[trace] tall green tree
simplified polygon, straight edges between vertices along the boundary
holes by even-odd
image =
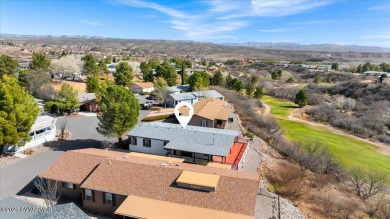
[[[80,107],[79,101],[78,98],[78,92],[72,89],[71,85],[65,83],[61,85],[61,88],[57,95],[57,99],[62,105],[62,109],[65,111],[70,112],[74,112],[76,108]]]
[[[214,75],[212,79],[212,84],[215,85],[222,86],[223,84],[223,76],[221,72],[222,71],[217,71]]]
[[[209,75],[205,72],[194,72],[189,78],[189,80],[190,90],[194,91],[207,89],[210,83]]]
[[[47,72],[49,71],[50,64],[50,60],[46,58],[46,56],[44,54],[40,53],[34,53],[33,56],[32,61],[30,63],[30,68],[36,70],[41,70]]]
[[[295,103],[301,107],[306,106],[308,103],[308,97],[305,90],[300,90],[297,94],[295,98],[294,103]]]
[[[225,83],[225,87],[228,89],[233,89],[233,79],[230,73],[226,76]]]
[[[255,88],[253,83],[248,83],[245,88],[247,96],[250,98],[252,98],[253,94],[254,94]]]
[[[337,71],[339,69],[339,65],[338,62],[334,62],[336,63],[332,63],[331,68],[332,69]]]
[[[271,78],[274,80],[279,80],[280,79],[282,75],[282,71],[280,70],[276,71],[275,71],[271,73]]]
[[[357,73],[362,73],[363,71],[362,65],[360,64],[359,64],[356,70]]]
[[[262,87],[256,87],[254,94],[254,98],[259,99],[264,95],[264,88]]]
[[[2,79],[0,81],[0,154],[3,150],[3,146],[7,145],[11,145],[18,144],[23,145],[23,142],[29,140],[28,134],[38,115],[40,111],[33,97],[27,93],[25,89],[19,85],[17,79],[12,77],[8,77],[7,75],[3,75]]]
[[[110,73],[108,69],[107,64],[106,65],[105,60],[100,60],[98,63],[98,69],[99,73],[108,74]]]
[[[1,55],[0,58],[0,79],[4,74],[9,75],[13,75],[18,72],[18,63],[16,60],[9,56],[5,55]]]
[[[145,67],[142,71],[143,75],[143,80],[146,82],[152,82],[154,78],[153,71],[152,67],[150,66]]]
[[[255,85],[256,84],[259,82],[259,77],[255,75],[255,77],[254,75],[251,79],[251,83]]]
[[[241,92],[244,88],[244,83],[236,78],[234,78],[232,82],[233,86],[233,89],[237,92]]]
[[[101,134],[105,136],[118,137],[118,141],[122,143],[122,135],[133,127],[137,124],[140,108],[138,99],[134,96],[130,90],[118,85],[111,85],[107,87],[106,91],[101,94],[99,104],[101,107],[101,114],[98,115],[99,122],[98,124],[97,131]]]
[[[131,66],[126,62],[120,62],[116,67],[116,71],[113,75],[115,80],[115,84],[118,85],[124,86],[126,87],[130,85],[133,78],[133,70]]]
[[[314,80],[314,83],[318,84],[322,82],[322,79],[320,75],[317,75]]]
[[[153,99],[158,102],[161,103],[163,103],[165,108],[166,108],[166,105],[169,99],[169,92],[167,83],[164,79],[160,77],[161,78],[156,78],[154,81],[155,88],[153,92]]]
[[[99,72],[99,67],[98,67],[96,58],[91,54],[88,54],[83,57],[80,59],[84,62],[83,69],[83,73],[87,75],[96,74],[100,73]]]
[[[100,88],[99,77],[97,74],[92,74],[87,77],[86,86],[86,92],[91,93],[98,93]]]
[[[167,81],[168,85],[169,86],[173,86],[177,84],[178,75],[175,68],[167,62],[163,62],[163,63],[157,66],[156,69],[156,77],[162,77]]]

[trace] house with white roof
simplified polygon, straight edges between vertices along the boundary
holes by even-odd
[[[218,92],[214,90],[210,90],[206,91],[200,91],[181,93],[173,93],[169,95],[169,99],[167,103],[168,106],[170,107],[174,107],[179,103],[183,101],[184,101],[188,102],[192,104],[196,103],[199,99],[210,98],[224,100],[224,96]]]
[[[38,116],[35,122],[32,126],[30,131],[28,135],[31,139],[28,141],[18,145],[6,146],[3,147],[3,152],[8,153],[13,153],[17,152],[33,147],[37,146],[49,141],[53,141],[55,139],[56,133],[56,118],[49,116],[45,115],[43,116]]]
[[[129,151],[150,154],[182,158],[191,163],[210,162],[215,162],[229,164],[232,169],[239,169],[242,165],[245,159],[249,146],[249,142],[241,137],[240,131],[192,126],[187,125],[184,129],[181,125],[176,124],[157,122],[153,123],[142,123],[133,128],[128,134],[130,142],[129,145]]]

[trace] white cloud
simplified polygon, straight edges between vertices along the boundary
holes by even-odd
[[[293,29],[291,28],[277,28],[273,29],[262,29],[258,30],[259,32],[268,33],[274,33],[285,32]]]
[[[290,24],[297,25],[306,25],[321,24],[328,24],[335,23],[334,21],[324,20],[321,20],[317,21],[309,21],[297,22],[293,22]]]
[[[386,40],[390,40],[390,32],[386,32],[382,33],[372,34],[364,36],[364,38],[371,39],[377,39]]]
[[[87,20],[81,20],[80,22],[90,25],[95,26],[101,26],[104,25],[100,23],[95,21]]]
[[[390,11],[390,4],[386,4],[388,5],[373,6],[368,8],[368,10],[377,11]]]
[[[172,28],[183,32],[186,37],[193,40],[222,39],[231,39],[235,37],[230,34],[234,31],[249,25],[249,17],[267,16],[268,17],[283,16],[300,13],[307,10],[323,6],[331,2],[328,0],[244,0],[205,0],[193,4],[201,4],[206,6],[206,10],[197,13],[193,12],[191,14],[162,5],[153,2],[137,0],[115,0],[119,3],[133,7],[148,8],[162,13],[167,15],[171,18],[170,22]],[[280,27],[278,31],[280,32],[287,31]]]

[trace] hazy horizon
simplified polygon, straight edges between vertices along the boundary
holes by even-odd
[[[174,2],[162,0],[113,0],[91,1],[66,1],[62,0],[52,1],[39,0],[33,1],[21,1],[1,0],[0,11],[1,34],[29,35],[82,36],[101,36],[109,38],[157,40],[179,40],[218,43],[239,43],[254,42],[277,43],[297,43],[302,45],[325,44],[367,46],[390,48],[390,28],[387,24],[390,20],[390,3],[379,0],[368,1],[300,0],[242,0],[238,1],[228,0],[215,0],[205,1],[183,0]]]

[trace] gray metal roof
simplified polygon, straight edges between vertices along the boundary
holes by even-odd
[[[171,99],[173,99],[177,101],[189,100],[193,99],[197,99],[197,97],[191,93],[174,93],[169,95],[173,98]]]
[[[147,123],[139,124],[128,133],[129,136],[135,136],[145,138],[158,139],[170,142],[163,148],[206,154],[220,156],[227,156],[235,139],[240,133],[239,131],[192,126],[186,126],[186,128],[182,128],[182,126],[178,124],[155,122],[153,123]]]
[[[210,90],[206,91],[202,91],[190,92],[193,94],[197,97],[200,98],[224,98],[224,96],[218,92],[214,90]]]
[[[14,196],[12,196],[7,198],[0,201],[0,206],[3,210],[0,211],[0,218],[24,219],[26,219],[32,216],[35,212],[22,212],[21,210],[17,210],[16,207],[20,208],[18,209],[29,207],[40,207],[36,205],[26,201]]]
[[[79,103],[80,103],[84,104],[94,100],[96,100],[96,94],[94,93],[90,93],[78,92],[78,97]]]
[[[224,96],[218,92],[214,90],[210,90],[206,91],[199,91],[183,93],[178,93],[170,94],[170,95],[173,99],[178,101],[194,99],[203,98],[224,98]]]
[[[52,207],[50,212],[40,212],[33,215],[30,219],[89,219],[90,217],[85,213],[77,206],[73,203],[66,203],[68,204],[63,204],[54,206]]]
[[[179,86],[174,86],[168,87],[168,90],[171,92],[185,92],[189,89],[189,85],[177,85]]]
[[[44,116],[38,116],[35,122],[32,126],[31,129],[31,131],[39,129],[55,124],[57,119],[53,117],[46,115],[42,115]]]

